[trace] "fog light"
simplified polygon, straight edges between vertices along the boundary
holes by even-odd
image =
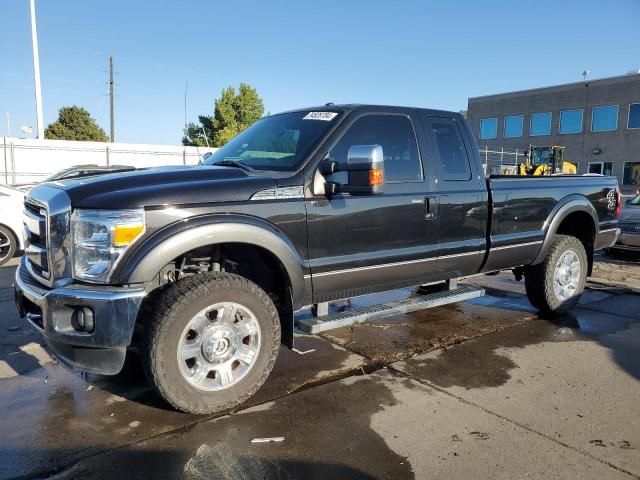
[[[86,307],[76,307],[72,316],[71,321],[72,326],[76,331],[83,332],[93,332],[95,326],[94,319],[94,313],[90,308]]]

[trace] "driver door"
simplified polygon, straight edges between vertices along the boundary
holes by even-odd
[[[330,149],[328,156],[332,161],[345,162],[349,147],[356,145],[381,145],[383,150],[385,178],[384,193],[367,195],[340,193],[330,196],[316,196],[307,200],[309,258],[315,302],[355,296],[426,281],[437,272],[437,222],[431,221],[425,213],[425,204],[429,189],[425,180],[412,117],[405,114],[385,113],[365,113],[353,119],[343,134]],[[326,177],[327,181],[347,183],[347,172],[338,172]]]

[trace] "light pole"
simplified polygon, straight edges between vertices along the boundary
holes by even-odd
[[[37,35],[35,7],[35,0],[30,0],[31,31],[32,35],[33,62],[34,68],[34,76],[37,123],[37,139],[44,139],[44,130],[42,104],[41,84]]]

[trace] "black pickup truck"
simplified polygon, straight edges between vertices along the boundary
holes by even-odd
[[[512,269],[518,279],[524,277],[530,302],[543,312],[565,311],[577,302],[592,267],[594,251],[616,243],[621,199],[616,178],[599,176],[486,177],[470,129],[458,113],[414,108],[330,104],[264,117],[197,166],[152,168],[85,179],[59,181],[35,186],[25,199],[24,223],[27,247],[14,281],[18,311],[42,332],[48,345],[62,361],[79,370],[113,375],[122,369],[128,347],[139,350],[152,384],[171,405],[186,412],[205,413],[233,407],[253,395],[271,372],[281,343],[293,348],[294,312],[303,306],[387,290]]]

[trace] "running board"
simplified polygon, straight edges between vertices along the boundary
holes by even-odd
[[[367,307],[359,308],[335,314],[299,320],[298,326],[304,333],[315,334],[321,332],[396,314],[403,314],[467,300],[483,296],[485,292],[484,289],[469,286],[465,286],[450,290],[424,295],[414,296],[408,299]]]

